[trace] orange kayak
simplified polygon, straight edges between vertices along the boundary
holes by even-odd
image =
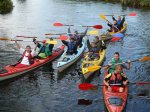
[[[124,109],[125,108],[128,96],[128,86],[125,86],[124,88],[124,92],[120,93],[121,92],[112,92],[108,91],[107,86],[103,86],[103,93],[104,101],[108,111],[111,112],[122,112]],[[104,77],[108,74],[108,70],[107,70],[104,75]]]
[[[47,58],[41,59],[35,59],[33,64],[29,66],[21,68],[19,68],[12,66],[8,65],[6,66],[1,70],[0,71],[0,81],[2,81],[16,77],[28,72],[29,72],[39,67],[40,67],[45,64],[52,61],[61,55],[64,51],[65,46],[63,45],[54,50],[53,51],[52,55]]]

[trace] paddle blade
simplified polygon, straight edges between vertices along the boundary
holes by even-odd
[[[124,37],[124,34],[120,33],[117,33],[112,35],[114,37],[120,37],[120,38]]]
[[[47,42],[46,40],[46,43],[51,44],[57,44],[57,41],[51,40],[53,41],[48,40]]]
[[[11,40],[9,38],[1,37],[0,40]]]
[[[109,41],[114,42],[116,42],[120,40],[122,38],[118,37],[114,37]]]
[[[150,56],[146,56],[140,59],[138,60],[142,62],[146,61],[150,61]]]
[[[38,37],[34,37],[24,36],[15,36],[18,37],[29,38],[36,38]]]
[[[137,16],[137,13],[133,12],[129,14],[127,15],[129,16]]]
[[[93,88],[94,87],[96,87],[92,84],[86,83],[81,83],[83,84],[79,84],[78,87],[80,90],[89,90]]]
[[[52,25],[54,26],[65,26],[61,23],[57,22]]]
[[[89,35],[98,35],[99,33],[99,31],[97,30],[92,30],[87,33]]]
[[[67,40],[69,38],[66,36],[62,35],[58,38],[61,40]]]
[[[106,20],[107,20],[106,16],[102,14],[99,15],[101,19]]]
[[[99,70],[101,67],[102,66],[90,66],[86,69],[89,69],[87,70],[91,72]]]
[[[93,28],[98,29],[102,29],[104,27],[101,25],[94,25]]]

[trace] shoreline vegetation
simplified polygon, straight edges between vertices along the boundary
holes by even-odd
[[[133,7],[142,8],[142,7],[145,8],[150,8],[150,0],[104,0],[102,1],[109,2],[120,2],[122,5],[127,6]]]
[[[10,0],[0,0],[0,14],[6,14],[12,11],[13,7],[13,2]]]

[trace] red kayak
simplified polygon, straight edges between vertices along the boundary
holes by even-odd
[[[122,92],[112,92],[108,91],[107,86],[103,86],[103,95],[105,103],[106,106],[109,112],[122,112],[124,109],[126,105],[128,94],[128,86],[124,86],[124,91]],[[108,71],[106,71],[104,75],[104,78],[108,73]]]
[[[8,65],[3,68],[5,69],[0,70],[0,81],[4,81],[4,80],[13,78],[25,73],[26,73],[35,69],[42,66],[43,65],[52,61],[61,55],[64,51],[65,46],[63,45],[54,50],[53,51],[52,55],[47,58],[43,59],[35,59],[33,64],[29,66],[21,68],[19,68],[12,66]]]

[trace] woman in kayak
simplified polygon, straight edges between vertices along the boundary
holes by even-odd
[[[70,37],[70,41],[68,41],[62,40],[62,43],[68,47],[66,54],[69,55],[77,54],[77,48],[78,44],[75,40],[74,37]]]
[[[48,56],[52,55],[52,51],[54,46],[54,44],[50,44],[46,43],[46,40],[44,40],[43,39],[42,44],[37,41],[36,40],[34,37],[33,41],[37,46],[39,48],[39,52],[37,56],[35,56],[35,58],[40,59],[50,57]]]
[[[19,48],[21,55],[22,53],[22,58],[20,59],[19,60],[17,64],[13,65],[11,65],[19,68],[28,66],[34,63],[33,57],[35,54],[36,49],[37,45],[34,50],[31,50],[31,46],[27,45],[25,49],[21,48],[19,44],[18,45],[17,41],[14,42],[16,43],[18,50]]]
[[[122,86],[127,85],[128,81],[128,79],[124,73],[122,73],[122,67],[120,65],[116,65],[115,67],[115,71],[111,73],[108,74],[104,79],[104,84],[108,87],[108,91],[119,92],[123,92],[124,91],[124,87]]]
[[[114,19],[113,24],[109,22],[108,23],[107,25],[111,28],[107,31],[112,32],[119,32],[117,31],[121,30],[119,26],[119,24],[118,26],[116,19],[115,21]]]
[[[82,45],[82,41],[83,37],[87,34],[88,28],[88,26],[86,29],[84,33],[79,34],[78,31],[75,31],[74,34],[71,34],[71,31],[69,26],[68,31],[70,37],[74,37],[74,39],[78,44],[79,47],[83,46]]]
[[[109,68],[109,73],[113,72],[115,70],[115,66],[118,64],[122,66],[124,68],[129,70],[131,66],[131,62],[132,61],[128,60],[128,65],[126,66],[124,62],[120,59],[120,55],[119,52],[115,52],[114,55],[114,59],[113,57],[111,61],[109,61],[108,67],[107,65],[106,69]]]

